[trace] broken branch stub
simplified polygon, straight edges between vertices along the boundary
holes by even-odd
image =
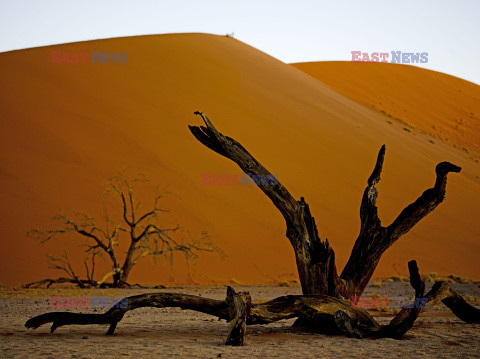
[[[225,345],[238,346],[244,346],[244,339],[246,328],[246,322],[251,310],[251,298],[249,292],[241,292],[237,293],[232,287],[228,286],[227,291],[226,303],[228,307],[230,326],[230,331],[227,339]]]

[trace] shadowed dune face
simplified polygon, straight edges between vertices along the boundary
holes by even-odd
[[[296,68],[308,74],[342,94],[358,102],[387,116],[392,120],[417,129],[434,137],[454,144],[468,153],[476,159],[480,159],[480,86],[470,82],[442,73],[407,65],[384,63],[326,62],[312,62],[291,64]]]
[[[100,216],[105,202],[103,180],[130,165],[129,173],[143,172],[154,185],[165,186],[182,198],[168,198],[164,204],[173,211],[164,217],[166,226],[179,223],[188,227],[192,236],[199,236],[204,229],[229,257],[223,262],[213,254],[201,256],[195,268],[188,268],[183,260],[177,258],[174,271],[146,260],[132,272],[131,281],[146,283],[223,283],[233,278],[244,283],[264,283],[297,277],[293,253],[286,238],[283,218],[260,190],[252,185],[202,185],[202,173],[241,175],[235,164],[202,146],[189,132],[187,125],[201,123],[192,111],[203,110],[221,132],[236,139],[286,186],[295,198],[305,197],[315,217],[322,238],[328,238],[335,250],[339,271],[343,268],[359,230],[359,207],[362,194],[381,145],[386,143],[387,151],[378,202],[381,220],[388,225],[401,210],[434,183],[435,164],[446,159],[464,168],[461,174],[451,176],[447,188],[447,200],[391,248],[382,259],[374,276],[394,275],[393,264],[405,275],[407,261],[416,258],[425,272],[455,273],[478,278],[480,175],[480,166],[465,153],[439,141],[432,144],[427,136],[414,129],[407,133],[401,125],[388,123],[389,118],[342,95],[304,73],[232,38],[199,34],[180,34],[109,39],[38,48],[0,54],[1,75],[0,140],[1,228],[0,283],[13,284],[59,275],[47,269],[44,255],[58,253],[66,246],[80,272],[82,265],[78,240],[56,241],[43,246],[26,237],[29,228],[50,228],[50,218],[63,208],[68,215],[78,211]],[[128,63],[52,63],[52,50],[65,53],[98,51],[128,54]],[[146,190],[140,193],[144,205],[149,204]],[[457,79],[448,77],[451,81],[454,87]]]

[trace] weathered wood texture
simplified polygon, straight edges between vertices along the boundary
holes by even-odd
[[[301,317],[308,318],[306,330],[321,333],[340,334],[362,338],[381,338],[388,337],[400,339],[412,326],[418,315],[427,308],[414,308],[402,309],[388,325],[381,325],[364,309],[353,307],[350,301],[323,295],[293,295],[283,296],[264,303],[252,304],[248,293],[236,293],[233,288],[227,287],[227,299],[223,301],[196,296],[174,293],[151,293],[123,298],[122,302],[129,304],[126,308],[114,307],[102,314],[88,314],[65,312],[50,312],[29,319],[24,325],[28,328],[36,328],[51,322],[51,334],[60,326],[93,324],[110,325],[107,334],[113,334],[126,312],[142,307],[176,307],[205,313],[232,322],[226,344],[231,345],[244,345],[245,325],[267,324],[284,319]],[[469,323],[480,323],[480,310],[468,304],[444,282],[437,282],[427,294],[429,309],[443,301],[461,319]],[[416,264],[413,260],[409,265],[412,286],[415,290],[415,298],[423,297],[424,284],[420,279]]]
[[[225,345],[238,346],[244,346],[244,339],[246,328],[246,322],[251,310],[251,298],[248,292],[244,292],[236,293],[232,287],[227,287],[227,295],[226,302],[229,311],[230,325],[230,332],[226,341]]]
[[[335,253],[328,240],[322,241],[319,235],[315,221],[303,196],[300,201],[296,201],[286,188],[278,181],[274,185],[267,183],[259,183],[258,187],[267,195],[285,219],[287,228],[286,235],[293,247],[303,294],[320,294],[343,298],[348,298],[360,296],[371,277],[383,253],[402,235],[409,231],[413,226],[441,203],[444,199],[447,176],[448,172],[460,172],[461,168],[447,162],[439,163],[436,168],[436,181],[434,187],[425,191],[416,201],[405,208],[393,223],[386,227],[382,226],[378,216],[376,204],[378,193],[375,185],[379,182],[385,154],[385,144],[379,152],[374,170],[368,180],[361,204],[360,212],[361,224],[360,233],[355,243],[348,261],[340,276],[337,273],[335,262]],[[202,144],[221,155],[233,161],[248,175],[271,176],[270,172],[263,166],[237,141],[218,132],[206,115],[198,111],[194,113],[201,116],[206,126],[189,126],[192,133]]]
[[[232,322],[226,344],[231,345],[243,345],[246,325],[271,323],[282,319],[297,318],[296,327],[321,333],[334,333],[363,338],[401,338],[412,326],[417,316],[427,308],[416,307],[402,309],[388,325],[381,325],[365,310],[355,307],[348,298],[359,297],[367,284],[385,250],[444,200],[448,172],[460,172],[461,168],[447,162],[439,163],[436,168],[436,181],[434,187],[425,191],[415,202],[406,207],[392,224],[384,228],[378,217],[376,203],[378,193],[375,186],[380,179],[386,148],[382,145],[373,171],[367,182],[360,209],[361,228],[350,257],[341,275],[336,274],[335,254],[328,241],[321,240],[309,208],[303,197],[297,202],[280,182],[273,184],[260,181],[257,185],[270,199],[284,217],[287,227],[286,234],[294,249],[298,271],[304,295],[292,295],[280,297],[265,303],[252,304],[248,293],[237,293],[228,286],[226,301],[221,301],[196,296],[172,293],[152,293],[123,298],[129,303],[126,308],[114,307],[103,314],[84,314],[65,312],[53,312],[40,315],[30,319],[24,324],[28,328],[36,328],[47,323],[52,323],[51,332],[61,326],[75,324],[110,324],[107,334],[114,334],[117,325],[127,311],[142,307],[177,307],[205,313]],[[242,146],[236,141],[219,133],[203,113],[195,112],[203,117],[206,127],[189,126],[192,133],[205,146],[237,163],[246,174],[272,178],[270,173]],[[480,323],[480,310],[466,303],[461,296],[454,292],[446,282],[437,282],[427,294],[429,308],[442,302],[461,319],[470,323]],[[416,261],[409,262],[410,282],[415,291],[416,300],[424,296],[425,285],[420,277]]]

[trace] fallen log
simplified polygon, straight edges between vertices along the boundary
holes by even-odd
[[[118,324],[127,312],[142,307],[174,307],[201,312],[232,322],[226,345],[243,345],[246,325],[267,324],[284,319],[303,317],[307,319],[308,326],[302,329],[317,333],[346,335],[361,338],[393,338],[400,339],[413,325],[419,314],[428,308],[405,308],[396,315],[388,325],[381,325],[365,309],[353,307],[351,301],[323,295],[293,295],[283,296],[264,303],[252,304],[248,293],[236,293],[233,288],[227,286],[227,296],[224,301],[177,293],[148,293],[124,298],[120,300],[129,305],[125,307],[114,306],[103,314],[90,314],[66,312],[50,312],[29,319],[24,325],[28,328],[34,329],[51,322],[51,333],[61,326],[94,324],[109,325],[107,334],[113,335]],[[442,302],[446,305],[463,320],[469,323],[480,323],[480,310],[468,304],[456,293],[452,290],[447,282],[437,282],[427,294],[429,308]],[[415,289],[415,298],[423,298],[424,282],[420,278],[415,261],[411,261],[409,265],[411,286]]]

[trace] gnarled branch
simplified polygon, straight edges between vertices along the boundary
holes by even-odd
[[[391,245],[440,204],[444,200],[446,187],[447,174],[451,172],[460,172],[461,168],[448,162],[442,162],[436,166],[436,181],[434,187],[425,191],[415,202],[406,207],[392,224],[387,227],[383,227],[377,213],[376,201],[378,194],[375,184],[379,182],[385,153],[385,145],[383,145],[379,152],[376,164],[363,195],[360,211],[361,225],[360,233],[355,243],[348,261],[340,277],[348,283],[349,295],[356,296],[361,294],[371,277],[382,255]]]
[[[340,276],[337,274],[334,251],[327,240],[322,241],[319,236],[315,221],[303,197],[297,202],[284,186],[277,180],[274,185],[258,183],[259,188],[267,195],[286,220],[287,234],[295,253],[298,273],[304,294],[322,294],[346,298],[360,296],[372,276],[382,255],[399,237],[407,232],[419,221],[438,206],[444,200],[447,175],[450,172],[460,172],[461,168],[447,162],[440,163],[436,169],[437,176],[435,186],[424,192],[419,199],[405,208],[390,226],[383,227],[379,218],[376,204],[378,193],[375,185],[379,182],[385,155],[385,144],[378,153],[376,164],[367,182],[367,186],[364,192],[360,209],[361,226],[359,235],[355,243],[348,261]],[[235,162],[248,175],[258,175],[267,176],[271,175],[242,145],[233,139],[222,134],[216,129],[206,115],[198,111],[194,113],[201,116],[207,126],[189,126],[190,131],[205,146]]]
[[[341,280],[335,272],[334,253],[327,240],[323,242],[318,235],[314,219],[311,215],[308,205],[303,198],[297,202],[286,188],[277,180],[274,185],[260,181],[256,184],[270,199],[283,216],[287,226],[287,237],[290,241],[294,249],[302,288],[304,294],[337,294]],[[248,176],[264,176],[261,178],[272,178],[270,172],[263,166],[237,141],[218,132],[206,115],[198,110],[194,113],[201,116],[207,126],[189,126],[190,131],[201,143],[212,150],[234,161]]]
[[[338,333],[361,338],[381,338],[388,337],[400,339],[412,326],[419,313],[427,309],[419,307],[404,309],[397,314],[388,325],[380,325],[367,311],[352,306],[350,301],[323,295],[290,295],[280,297],[265,303],[251,304],[249,293],[237,293],[228,286],[226,301],[221,301],[198,296],[173,293],[150,293],[123,298],[119,303],[126,303],[128,306],[114,306],[103,314],[86,314],[66,312],[50,312],[29,319],[24,325],[28,328],[37,328],[48,323],[52,323],[51,334],[60,326],[79,324],[110,324],[107,334],[113,334],[126,312],[142,307],[177,307],[201,312],[232,322],[228,343],[234,345],[242,345],[246,325],[266,324],[285,319],[299,317],[308,318],[308,330],[323,333]],[[438,282],[427,295],[429,308],[443,301],[461,319],[470,323],[480,323],[480,310],[468,304],[444,282]],[[423,296],[425,286],[419,275],[416,262],[412,260],[409,264],[412,285],[415,290],[415,297],[419,298]]]

